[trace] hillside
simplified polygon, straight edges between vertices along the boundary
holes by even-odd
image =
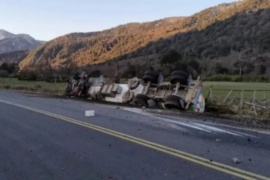
[[[15,51],[7,53],[0,54],[0,63],[18,63],[22,60],[28,55],[29,51],[25,50],[23,51]]]
[[[17,51],[32,50],[43,44],[43,42],[36,40],[32,37],[30,35],[24,34],[18,34],[16,35],[11,33],[4,30],[0,30],[0,54],[7,53],[15,51]]]
[[[105,31],[89,33],[73,33],[55,39],[32,51],[20,64],[21,69],[46,62],[50,62],[53,66],[57,66],[67,63],[71,61],[78,66],[82,66],[107,62],[114,62],[118,60],[124,60],[116,63],[125,65],[138,60],[147,61],[147,58],[157,57],[160,59],[174,48],[179,54],[177,61],[196,61],[199,65],[196,70],[204,71],[209,73],[218,69],[217,66],[227,66],[226,69],[237,68],[236,62],[245,60],[250,63],[254,61],[258,62],[258,66],[266,66],[264,73],[270,73],[269,66],[270,42],[270,9],[270,0],[243,0],[238,2],[227,4],[222,4],[218,6],[210,8],[189,17],[180,17],[168,18],[152,22],[142,23],[133,23],[119,26]],[[248,69],[246,66],[241,63],[241,69]]]

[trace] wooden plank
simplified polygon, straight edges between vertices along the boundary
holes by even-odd
[[[233,91],[234,90],[230,90],[230,91],[227,95],[223,101],[224,104],[229,97]]]
[[[256,90],[254,90],[253,97],[252,101],[254,105],[256,98]]]
[[[240,97],[241,95],[240,100],[240,109],[242,109],[243,105],[243,101],[244,93],[244,89],[243,91],[242,89],[241,93]]]
[[[213,95],[212,86],[210,88],[210,101],[212,104],[213,99]]]
[[[245,104],[255,107],[261,108],[264,109],[270,109],[270,108],[269,108],[265,106],[257,105],[253,103],[245,102]]]

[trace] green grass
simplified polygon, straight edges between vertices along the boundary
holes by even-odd
[[[263,98],[270,99],[270,83],[246,82],[203,82],[203,92],[204,96],[207,96],[208,93],[211,86],[212,86],[213,92],[213,96],[220,98],[225,98],[230,91],[231,90],[244,90],[244,98],[246,98],[251,99],[253,96],[254,90],[256,90],[256,98],[261,99],[265,99]],[[233,96],[240,97],[240,92],[242,91],[233,91],[233,92],[230,97],[235,97]],[[269,90],[267,91],[260,91],[258,90]]]
[[[63,94],[64,91],[67,83],[53,83],[38,81],[21,81],[15,78],[0,78],[0,88],[3,89],[12,89],[19,90],[32,91],[45,93],[58,94]]]

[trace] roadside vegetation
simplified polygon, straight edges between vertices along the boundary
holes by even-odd
[[[64,90],[65,90],[66,84],[65,82],[61,82],[55,83],[40,81],[23,81],[19,80],[16,78],[0,78],[0,88],[3,89],[9,89],[25,91],[29,91],[43,93],[56,94],[61,95],[59,94],[63,94]]]
[[[206,98],[207,103],[206,104],[208,112],[212,112],[218,114],[226,114],[230,116],[230,117],[234,116],[236,117],[252,119],[257,121],[252,121],[259,124],[266,121],[270,121],[270,83],[248,82],[212,82],[208,81],[203,83],[204,88],[203,89],[203,93]]]
[[[231,90],[237,90],[233,93],[239,93],[240,95],[240,91],[244,90],[244,97],[252,99],[254,91],[254,90],[257,91],[256,94],[256,98],[260,99],[264,99],[265,98],[270,100],[270,83],[252,82],[225,82],[209,81],[205,81],[207,82],[203,82],[203,93],[205,97],[208,95],[210,88],[211,87],[212,87],[213,95],[214,97],[219,98],[225,98]]]

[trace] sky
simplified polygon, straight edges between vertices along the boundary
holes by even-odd
[[[115,26],[132,22],[146,22],[166,18],[164,17],[189,16],[206,8],[223,3],[235,2],[237,0],[0,0],[0,28],[16,34],[22,33],[29,34],[35,38],[41,40],[50,40],[59,36],[74,32],[88,32],[104,30]]]

